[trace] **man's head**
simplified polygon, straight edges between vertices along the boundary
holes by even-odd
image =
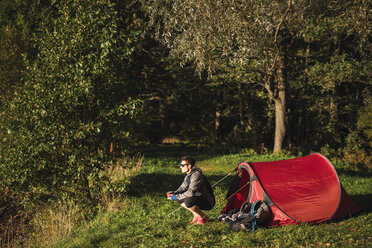
[[[191,171],[195,164],[195,160],[191,157],[187,156],[185,156],[181,158],[181,163],[180,167],[183,173],[187,173]]]
[[[188,164],[189,164],[193,167],[195,165],[195,161],[194,158],[188,156],[184,156],[181,158],[181,162],[184,161]]]

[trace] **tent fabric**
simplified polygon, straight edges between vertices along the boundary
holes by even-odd
[[[337,220],[359,211],[359,207],[346,192],[340,183],[337,173],[330,161],[318,152],[304,157],[286,160],[265,162],[252,162],[248,163],[244,162],[239,163],[236,176],[230,188],[227,196],[228,200],[227,204],[221,212],[226,213],[231,210],[239,207],[246,201],[252,203],[257,200],[263,200],[269,204],[272,214],[268,226],[274,226],[308,222],[313,223],[318,223],[331,220]]]

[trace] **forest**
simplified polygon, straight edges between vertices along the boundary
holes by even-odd
[[[358,170],[371,170],[372,122],[371,2],[366,0],[306,0],[302,1],[284,0],[133,0],[129,1],[111,0],[80,1],[76,0],[1,0],[0,6],[0,193],[3,199],[13,199],[21,209],[30,209],[55,199],[83,199],[94,205],[99,202],[102,191],[126,193],[125,182],[112,183],[106,169],[113,166],[119,158],[139,159],[147,148],[172,143],[206,149],[219,148],[226,151],[250,149],[258,153],[289,154],[302,155],[316,152],[345,161],[348,167]]]

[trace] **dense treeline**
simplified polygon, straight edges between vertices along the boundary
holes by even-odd
[[[353,165],[370,165],[372,137],[371,24],[371,2],[366,0],[354,1],[339,0],[333,1],[255,1],[195,0],[109,1],[47,0],[17,1],[5,0],[0,2],[0,116],[0,188],[20,192],[44,194],[48,193],[83,195],[90,199],[94,198],[94,193],[106,186],[104,168],[118,154],[135,150],[139,145],[154,144],[169,140],[211,145],[219,144],[264,150],[302,152],[320,151],[328,155],[344,157]]]

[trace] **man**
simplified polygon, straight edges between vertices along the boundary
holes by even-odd
[[[213,191],[209,183],[202,173],[201,169],[195,166],[195,159],[186,156],[181,158],[181,162],[180,166],[182,173],[186,174],[184,179],[182,183],[179,188],[175,191],[171,191],[167,193],[167,197],[169,200],[176,201],[193,214],[193,219],[190,223],[201,225],[208,221],[209,218],[201,210],[209,210],[213,208],[215,201]]]

